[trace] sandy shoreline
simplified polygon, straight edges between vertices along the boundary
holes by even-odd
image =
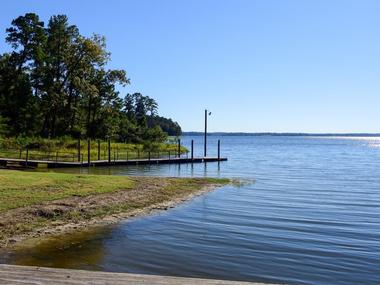
[[[152,214],[156,211],[167,210],[201,195],[211,191],[226,184],[227,183],[211,183],[205,181],[196,186],[192,185],[191,190],[183,191],[179,188],[174,196],[170,197],[166,197],[164,201],[149,204],[139,208],[120,211],[102,216],[97,216],[73,221],[64,219],[53,221],[41,227],[38,227],[32,230],[10,236],[5,240],[0,240],[0,248],[10,250],[15,247],[32,246],[45,240],[43,239],[80,230],[91,229],[89,228],[114,224],[132,217],[141,217]],[[46,204],[37,206],[24,207],[21,211],[25,213],[35,213],[39,211],[48,209],[54,211],[52,205],[62,210],[65,205],[68,205],[68,200],[70,200],[71,205],[77,203],[74,207],[76,211],[83,211],[85,205],[91,205],[92,208],[101,207],[103,202],[107,202],[107,199],[113,196],[116,200],[123,196],[126,202],[135,191],[128,191],[128,195],[122,191],[118,191],[104,195],[96,195],[83,198],[76,198],[65,199]],[[145,195],[151,195],[156,190],[153,188],[159,188],[169,179],[175,178],[143,178],[145,187],[143,195],[140,192],[138,196]],[[20,212],[19,208],[8,212],[8,218]],[[138,185],[136,191],[141,190],[142,185]],[[0,218],[4,218],[4,214],[0,214]],[[195,178],[194,181],[202,181]],[[138,180],[141,178],[131,178]],[[80,199],[85,201],[80,203]],[[101,203],[98,205],[93,203]],[[176,177],[175,180],[180,180]]]

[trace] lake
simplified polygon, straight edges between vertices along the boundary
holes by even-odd
[[[138,273],[185,276],[295,284],[380,284],[380,138],[368,137],[220,136],[209,136],[209,155],[216,155],[216,140],[220,138],[222,142],[222,154],[230,160],[221,163],[173,165],[161,165],[59,170],[73,172],[125,175],[194,176],[225,177],[240,178],[244,183],[238,187],[230,185],[196,198],[177,207],[146,217],[138,218],[103,228],[60,237],[27,251],[14,253],[2,258],[10,263]],[[203,150],[203,137],[182,137],[184,145],[190,146],[190,140],[194,138],[196,153],[200,155]]]

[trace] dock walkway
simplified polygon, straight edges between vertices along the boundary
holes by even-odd
[[[86,285],[103,285],[107,284],[111,285],[161,285],[165,284],[170,285],[259,285],[264,283],[259,283],[232,281],[228,281],[208,279],[190,278],[162,276],[122,273],[117,273],[93,271],[36,267],[32,266],[20,266],[0,264],[0,284],[3,285]]]
[[[214,162],[227,161],[227,158],[221,157],[203,157],[185,158],[181,157],[167,158],[149,158],[139,159],[117,160],[96,160],[88,162],[86,161],[71,161],[73,162],[54,160],[37,160],[33,159],[25,160],[27,159],[9,158],[0,158],[0,165],[4,167],[11,166],[17,164],[22,166],[37,167],[42,164],[47,166],[49,168],[77,167],[100,166],[123,165],[136,165],[159,164],[173,164],[196,163],[201,163]]]

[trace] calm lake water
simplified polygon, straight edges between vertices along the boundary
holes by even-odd
[[[291,137],[253,136],[226,136],[222,139],[222,155],[229,157],[229,162],[189,165],[162,165],[131,167],[91,168],[89,172],[122,175],[194,176],[231,177],[244,179],[248,182],[240,187],[228,186],[217,190],[174,208],[151,216],[132,220],[97,230],[61,237],[30,250],[15,253],[3,258],[12,263],[126,272],[242,280],[294,284],[380,284],[380,138]],[[216,137],[209,137],[210,154],[216,154]],[[197,152],[202,153],[202,137],[194,137]],[[183,137],[184,144],[189,145],[190,137]],[[73,171],[88,172],[88,169],[69,169]]]

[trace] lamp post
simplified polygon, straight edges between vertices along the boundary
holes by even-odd
[[[207,122],[208,116],[212,115],[211,114],[211,112],[209,112],[206,108],[205,110],[205,123],[204,140],[204,157],[207,157]]]

